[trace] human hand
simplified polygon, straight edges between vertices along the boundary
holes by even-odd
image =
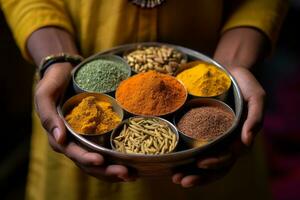
[[[56,103],[65,90],[70,80],[72,67],[70,63],[58,63],[52,65],[45,73],[43,78],[37,85],[35,93],[35,107],[43,126],[46,130],[50,146],[57,152],[62,153],[73,161],[80,168],[89,175],[99,178],[111,181],[130,181],[134,177],[130,177],[128,170],[125,166],[117,165],[106,165],[103,158],[100,154],[87,151],[75,143],[66,140],[66,131],[65,126],[62,120],[59,116],[56,109]]]
[[[200,169],[207,169],[202,173],[197,173],[192,174],[188,173],[177,173],[173,175],[172,179],[174,183],[183,185],[181,187],[191,187],[196,185],[203,184],[210,182],[219,178],[223,176],[230,168],[239,155],[246,146],[250,147],[253,142],[255,136],[260,130],[262,126],[263,120],[265,93],[263,89],[259,83],[248,69],[244,68],[231,68],[231,73],[235,78],[241,90],[246,106],[246,119],[243,124],[241,134],[241,138],[239,138],[231,145],[227,149],[223,149],[223,153],[217,153],[213,155],[202,158],[198,158],[197,162],[196,167]]]

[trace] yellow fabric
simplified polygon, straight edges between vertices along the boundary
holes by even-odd
[[[74,32],[71,22],[69,18],[64,9],[64,2],[61,0],[49,0],[45,2],[38,0],[23,1],[17,0],[0,0],[2,9],[5,15],[9,25],[13,32],[15,39],[17,43],[20,48],[22,54],[25,58],[30,59],[26,49],[26,42],[31,33],[38,29],[42,27],[49,26],[55,26],[60,27],[72,33]]]
[[[34,30],[46,26],[55,26],[63,28],[67,30],[74,35],[84,56],[121,44],[132,42],[157,40],[186,46],[200,51],[206,53],[212,53],[217,42],[220,30],[225,31],[232,28],[240,26],[248,26],[258,28],[274,41],[278,32],[286,7],[287,1],[283,0],[228,0],[223,2],[222,0],[203,0],[199,1],[195,0],[183,1],[169,0],[160,7],[150,10],[141,9],[125,0],[75,0],[0,0],[2,8],[23,55],[28,59],[30,58],[26,51],[26,40]],[[224,17],[228,17],[224,25]],[[226,9],[222,8],[226,2]]]
[[[122,44],[141,41],[159,41],[182,45],[212,55],[221,32],[237,26],[250,26],[260,29],[273,40],[277,33],[277,27],[281,20],[279,9],[283,8],[280,0],[241,0],[237,1],[207,0],[196,0],[182,1],[168,0],[160,7],[150,10],[141,9],[125,0],[0,0],[2,8],[23,55],[28,59],[30,58],[26,51],[26,41],[32,32],[43,26],[57,26],[65,29],[73,34],[81,52],[85,56]],[[184,189],[171,183],[170,177],[151,180],[143,179],[133,183],[107,183],[96,179],[85,174],[78,169],[74,163],[62,155],[53,152],[48,143],[47,138],[36,115],[34,115],[30,169],[28,178],[27,199],[35,199],[39,200],[48,199],[62,200],[101,199],[188,199],[267,199],[264,165],[260,156],[254,153],[242,158],[225,178],[210,185],[192,189]],[[229,8],[223,9],[225,3],[232,4]],[[228,9],[235,5],[240,9]],[[232,10],[231,14],[223,12],[227,10]],[[224,16],[228,16],[228,20],[224,22]],[[256,162],[259,157],[261,162]]]
[[[263,0],[259,1],[253,0],[235,0],[231,2],[231,11],[229,14],[228,19],[223,28],[222,32],[237,27],[241,26],[245,26],[254,27],[260,30],[267,35],[270,39],[274,47],[274,45],[278,36],[279,30],[280,29],[283,17],[285,14],[288,7],[288,1],[274,0]]]

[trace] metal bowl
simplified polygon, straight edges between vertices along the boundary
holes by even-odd
[[[176,142],[173,150],[171,151],[174,152],[175,152],[177,145],[179,141],[179,134],[177,129],[172,123],[165,119],[158,117],[147,117],[138,116],[134,117],[131,117],[125,120],[114,129],[110,137],[110,143],[113,150],[116,150],[116,148],[113,141],[115,137],[117,137],[119,135],[123,128],[125,124],[129,124],[129,121],[136,118],[149,119],[153,119],[153,118],[159,121],[166,123],[174,134],[176,135]],[[146,155],[149,156],[154,156],[152,155]]]
[[[119,164],[123,164],[135,170],[141,176],[154,176],[169,175],[180,168],[181,170],[188,169],[189,164],[195,162],[197,157],[210,152],[215,148],[225,143],[232,135],[240,134],[239,125],[241,119],[243,104],[242,96],[238,85],[236,81],[225,68],[215,61],[207,56],[196,51],[183,47],[169,44],[165,44],[175,47],[188,56],[189,61],[197,60],[201,60],[205,62],[211,63],[227,72],[232,82],[232,86],[227,99],[228,103],[233,109],[235,113],[235,120],[233,125],[228,133],[223,135],[217,139],[203,146],[189,149],[190,148],[181,148],[179,142],[178,151],[172,153],[154,156],[130,154],[125,154],[117,152],[109,148],[106,148],[82,136],[71,131],[72,136],[84,146],[103,155],[108,162]],[[137,45],[164,45],[161,43],[141,43],[122,45],[106,51],[95,54],[87,59],[92,59],[104,54],[109,54],[122,55],[125,51],[136,48]],[[62,106],[58,106],[59,113],[62,113]]]
[[[228,92],[232,84],[232,82],[230,82],[230,84],[228,88],[223,92],[220,94],[213,96],[198,96],[193,94],[188,91],[189,96],[193,98],[213,98],[218,99],[222,101],[225,101],[228,94]],[[208,63],[201,60],[197,60],[189,62],[181,65],[179,69],[175,72],[174,76],[176,76],[182,72],[186,70],[194,67],[199,64],[204,63],[204,64]],[[216,67],[220,69],[229,77],[229,76],[228,72],[224,70],[217,66]],[[209,64],[211,64],[210,62]]]
[[[185,143],[188,147],[189,148],[195,148],[204,146],[213,141],[201,141],[191,137],[180,130],[177,125],[180,120],[186,112],[188,112],[190,109],[205,106],[219,107],[220,108],[235,115],[234,112],[230,106],[229,106],[225,103],[219,100],[211,98],[196,98],[198,99],[193,99],[187,102],[181,109],[176,112],[173,118],[173,122],[176,127],[177,127],[178,131],[180,134],[180,136]],[[219,140],[219,138],[233,131],[232,129],[235,123],[236,125],[237,121],[237,118],[234,118],[234,120],[233,124],[228,130],[218,137],[212,140]]]
[[[108,90],[100,92],[96,91],[90,91],[83,88],[79,86],[75,79],[76,78],[76,74],[81,67],[84,67],[84,65],[92,61],[97,60],[108,60],[116,62],[122,63],[128,72],[127,77],[127,78],[131,76],[131,68],[124,59],[119,56],[115,55],[98,55],[96,56],[90,57],[86,59],[78,65],[72,70],[72,77],[73,87],[76,93],[86,92],[103,93],[112,94],[115,90],[117,88],[117,84],[116,87],[112,90]]]
[[[172,110],[171,110],[168,112],[157,114],[147,115],[142,113],[138,113],[124,107],[120,102],[117,97],[117,95],[115,95],[116,97],[116,99],[120,106],[130,115],[151,116],[159,116],[161,117],[168,116],[173,113],[177,111],[177,110],[183,106],[187,99],[188,95],[187,90],[183,83],[179,80],[172,76],[165,74],[165,76],[167,76],[177,82],[181,87],[182,91],[183,91],[185,96],[181,103],[177,107]],[[119,86],[120,86],[126,82],[126,81],[130,81],[131,78],[134,78],[134,76],[138,76],[141,74],[135,74],[135,75],[122,82],[121,82]],[[128,89],[128,95],[130,95],[135,92],[138,92],[136,91],[129,91]],[[116,93],[118,92],[118,88],[117,87]]]
[[[113,111],[117,113],[121,120],[120,123],[122,122],[124,115],[124,113],[122,109],[118,104],[115,99],[105,94],[95,93],[90,93],[84,92],[73,96],[66,101],[58,111],[58,112],[60,116],[63,120],[65,125],[72,135],[80,135],[85,138],[94,142],[99,145],[106,147],[110,146],[109,145],[109,141],[110,135],[113,129],[101,134],[88,134],[76,132],[69,124],[65,119],[66,114],[67,114],[85,98],[89,96],[93,96],[97,98],[97,100],[107,102],[111,104],[113,109]]]
[[[165,43],[161,43],[150,42],[146,43],[137,43],[132,46],[125,51],[124,51],[123,55],[122,55],[125,61],[128,62],[128,59],[127,61],[126,56],[134,51],[135,51],[141,48],[146,47],[160,47],[165,46],[173,48],[176,51],[182,54],[182,60],[184,60],[186,62],[188,60],[188,56],[174,45],[167,44]],[[136,71],[132,66],[131,69],[134,74],[135,73],[141,73],[137,71]],[[176,71],[177,70],[175,70],[174,73],[172,73],[173,76]],[[149,71],[148,69],[147,71]],[[148,61],[147,62],[148,64]]]

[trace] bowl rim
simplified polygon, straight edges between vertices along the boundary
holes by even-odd
[[[176,112],[186,111],[187,108],[191,108],[184,113],[182,113],[179,115],[174,115],[172,119],[172,121],[174,125],[177,129],[179,133],[188,138],[194,141],[198,141],[197,139],[190,136],[185,133],[179,129],[178,124],[181,118],[178,117],[183,117],[190,109],[200,107],[202,106],[193,107],[190,107],[190,104],[195,103],[199,101],[206,101],[209,103],[212,102],[218,104],[218,105],[211,107],[219,107],[221,106],[226,109],[231,113],[233,114],[234,118],[234,119],[231,126],[224,132],[219,136],[210,141],[208,141],[205,145],[209,144],[210,143],[214,140],[217,140],[222,137],[221,136],[229,133],[234,125],[235,124],[238,122],[236,115],[233,109],[226,103],[220,100],[213,98],[206,97],[202,98],[192,99],[188,101],[187,101],[185,105],[179,110]],[[203,105],[207,104],[207,103],[203,103]]]
[[[115,146],[113,143],[114,135],[118,134],[119,130],[124,124],[128,124],[128,123],[131,119],[140,118],[149,119],[149,118],[153,119],[157,119],[164,122],[169,126],[172,131],[176,136],[176,142],[174,148],[171,152],[165,154],[169,154],[171,153],[175,150],[178,144],[180,139],[178,130],[176,126],[169,121],[163,118],[155,116],[132,116],[134,117],[130,117],[125,120],[122,121],[112,132],[110,136],[110,143],[112,150],[116,151]],[[136,155],[136,153],[127,153],[119,152],[120,154],[131,155]],[[153,154],[148,154],[146,155],[148,156],[153,156]],[[145,155],[147,154],[139,154],[137,155]],[[162,155],[164,154],[159,154]]]
[[[203,63],[205,65],[211,65],[211,67],[213,67],[219,70],[227,76],[228,79],[229,77],[230,82],[227,88],[223,92],[216,95],[205,96],[197,95],[192,93],[187,89],[188,94],[191,96],[199,98],[215,98],[220,97],[225,94],[229,91],[232,85],[232,81],[228,73],[223,69],[211,63],[200,60],[196,60],[194,61],[188,62],[184,64],[182,64],[180,69],[176,72],[174,76],[178,79],[177,76],[185,71],[194,67],[198,65],[199,64]],[[184,82],[183,84],[185,85]]]
[[[188,55],[184,53],[184,52],[179,49],[178,49],[176,45],[172,45],[167,43],[151,42],[144,42],[140,43],[131,43],[133,44],[137,44],[134,46],[131,47],[133,48],[127,49],[127,50],[123,52],[122,57],[127,63],[127,61],[125,57],[134,51],[138,50],[138,48],[149,47],[160,47],[165,46],[173,48],[173,49],[182,54],[182,58],[187,62],[188,58]],[[142,73],[144,72],[138,72],[135,70],[130,65],[131,70],[137,74]],[[173,77],[177,70],[175,70],[174,73],[171,74]],[[165,74],[169,74],[167,73],[162,73]],[[146,70],[149,71],[151,70]]]
[[[64,123],[68,130],[69,131],[74,135],[77,134],[81,136],[101,136],[109,133],[113,131],[116,127],[120,125],[124,118],[124,112],[122,108],[114,98],[106,94],[101,93],[89,92],[84,92],[82,93],[76,94],[70,97],[63,102],[61,108],[57,108],[59,116],[61,117]],[[68,122],[66,121],[65,116],[66,113],[64,113],[63,109],[66,104],[71,101],[75,99],[80,97],[81,99],[81,100],[86,97],[90,96],[101,96],[106,98],[115,103],[111,106],[117,106],[121,113],[120,120],[120,122],[112,129],[103,133],[99,134],[90,134],[80,133],[74,130]],[[119,115],[118,112],[117,114]]]
[[[87,58],[76,66],[75,67],[71,72],[72,80],[72,82],[76,88],[75,91],[78,90],[82,92],[99,93],[106,93],[104,94],[110,93],[116,91],[117,88],[120,83],[114,87],[116,88],[112,90],[109,90],[100,92],[96,91],[83,89],[84,88],[80,87],[76,81],[76,74],[79,70],[80,68],[84,67],[84,65],[95,60],[101,59],[106,60],[104,59],[110,60],[108,59],[117,60],[123,63],[127,70],[128,71],[127,78],[131,77],[132,73],[131,67],[129,65],[126,61],[125,59],[124,59],[120,56],[112,54],[103,54],[105,55],[100,55],[92,57],[89,57]]]
[[[188,149],[180,151],[167,154],[158,155],[150,156],[130,154],[130,156],[127,154],[121,154],[115,151],[98,145],[92,142],[80,135],[72,133],[73,136],[80,142],[89,148],[104,155],[121,159],[128,160],[138,159],[144,162],[150,163],[167,162],[171,160],[182,160],[182,159],[197,155],[218,142],[220,140],[216,140],[209,144],[202,147]],[[239,86],[236,80],[226,68],[216,61],[209,57],[195,50],[189,49],[189,48],[173,44],[156,42],[144,42],[140,43],[133,43],[121,45],[112,48],[104,51],[99,52],[89,57],[88,59],[92,59],[101,55],[113,54],[114,55],[127,49],[132,48],[139,44],[145,44],[149,45],[156,44],[164,44],[172,46],[178,48],[182,51],[192,60],[203,60],[207,62],[211,63],[224,70],[229,76],[233,84],[234,96],[234,100],[238,101],[238,105],[235,101],[235,111],[236,117],[238,122],[240,122],[242,114],[243,108],[243,99],[241,91]],[[222,138],[228,137],[232,131],[229,132],[229,133],[222,136]],[[236,130],[238,123],[233,126],[231,130]],[[62,109],[58,105],[58,110]],[[176,154],[177,156],[172,157]]]
[[[148,117],[161,117],[169,115],[175,112],[182,107],[185,103],[188,97],[188,92],[186,87],[182,82],[182,81],[177,79],[173,76],[167,74],[159,73],[162,74],[164,76],[168,76],[170,78],[174,80],[181,85],[183,90],[184,90],[185,96],[183,100],[180,105],[176,108],[166,113],[164,113],[157,115],[150,115],[138,113],[135,113],[131,111],[124,107],[123,106],[118,100],[117,97],[115,98],[118,103],[122,108],[122,109],[131,114],[139,116]],[[118,86],[116,90],[117,93],[118,88],[126,81],[127,81],[132,78],[136,76],[138,76],[144,73],[148,73],[147,72],[143,72],[141,73],[137,73],[130,77],[125,80],[122,81]]]

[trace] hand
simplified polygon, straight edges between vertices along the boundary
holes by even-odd
[[[57,63],[59,64],[54,64],[46,71],[42,80],[38,83],[35,94],[35,107],[43,126],[47,130],[48,139],[51,146],[55,151],[63,154],[72,160],[84,171],[92,176],[112,181],[128,181],[133,179],[129,175],[128,170],[126,167],[119,165],[105,165],[103,156],[97,153],[90,152],[80,147],[80,146],[73,142],[66,141],[66,131],[65,126],[62,120],[59,116],[56,110],[56,103],[61,95],[65,90],[71,77],[70,74],[72,67],[69,63]]]
[[[266,95],[264,90],[260,84],[249,70],[245,68],[240,67],[238,68],[232,68],[230,71],[235,78],[241,90],[245,104],[246,121],[245,119],[242,129],[241,140],[245,146],[251,146],[257,133],[262,129],[264,115],[265,97]]]
[[[175,184],[180,184],[184,187],[191,187],[196,185],[203,184],[210,182],[218,178],[222,177],[234,162],[239,155],[242,149],[246,146],[250,146],[253,142],[255,136],[260,130],[262,126],[263,120],[265,93],[263,89],[259,83],[248,69],[244,68],[235,68],[230,71],[237,81],[237,82],[240,87],[246,106],[246,110],[247,116],[245,121],[242,127],[241,138],[235,141],[224,153],[215,155],[209,156],[205,158],[200,158],[197,162],[197,167],[200,169],[204,169],[208,170],[207,172],[191,174],[179,173],[173,175],[172,179]],[[213,173],[208,173],[209,170],[213,170]]]

